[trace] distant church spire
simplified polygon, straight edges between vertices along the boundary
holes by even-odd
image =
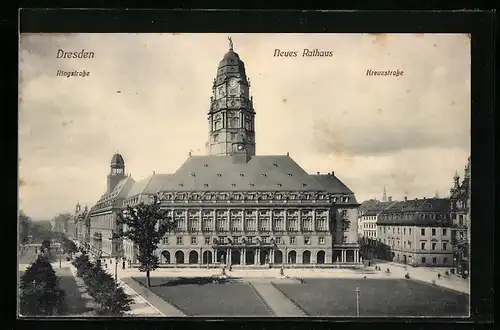
[[[232,52],[233,49],[233,45],[232,38],[228,36],[229,44],[229,48]]]
[[[384,203],[385,201],[386,203],[387,199],[386,187],[384,184],[383,191],[383,195],[382,199]]]
[[[434,197],[436,198],[439,198],[439,194],[437,190]]]

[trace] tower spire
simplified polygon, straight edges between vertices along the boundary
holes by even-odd
[[[229,44],[229,50],[233,51],[231,50],[233,50],[233,45],[232,38],[228,36]]]
[[[387,201],[386,186],[384,184],[383,191],[383,195],[382,199],[384,203],[385,202]]]

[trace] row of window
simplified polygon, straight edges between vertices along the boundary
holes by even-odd
[[[382,234],[382,230],[384,234],[388,232],[390,233],[392,228],[392,234],[395,234],[397,228],[397,234],[400,234],[400,227],[391,227],[381,226],[380,225],[379,230]],[[448,232],[447,228],[443,228],[441,229],[441,233],[444,237],[445,236],[449,233]],[[435,228],[431,228],[431,235],[436,237],[437,233],[437,229]],[[420,231],[421,236],[426,235],[426,228],[421,228]],[[403,235],[406,235],[407,231],[405,226],[403,229]],[[412,233],[412,229],[408,227],[408,234],[411,235]]]
[[[259,222],[255,219],[245,219],[245,222],[241,219],[231,219],[231,222],[227,219],[218,219],[215,221],[211,218],[203,218],[201,224],[201,230],[206,231],[211,231],[217,229],[220,231],[229,231],[230,228],[233,231],[255,231],[258,229],[261,231],[270,231],[271,229],[277,231],[285,231],[285,221],[282,219],[273,219],[271,227],[271,221],[267,219],[259,219]],[[307,231],[324,231],[328,230],[328,224],[326,219],[318,219],[314,222],[309,219],[302,220],[300,227],[297,219],[290,219],[288,222],[288,231]],[[180,218],[175,217],[178,230],[196,231],[200,230],[200,222],[198,218],[188,218],[187,227],[185,226],[186,222],[184,217]]]
[[[399,240],[395,241],[394,239],[390,240],[383,239],[383,244],[388,244],[392,247],[400,247],[400,242]],[[412,247],[412,242],[410,241],[403,241],[403,248],[407,249],[405,248],[411,249]],[[420,249],[422,250],[426,250],[427,242],[425,241],[421,241],[420,244]],[[442,242],[442,250],[447,250],[448,248],[448,242]],[[431,250],[436,250],[437,244],[438,243],[432,242],[431,245]]]
[[[192,200],[196,201],[203,200],[211,201],[218,200],[280,200],[303,200],[301,199],[310,200],[317,199],[330,201],[328,195],[324,194],[309,193],[271,194],[265,193],[261,194],[249,193],[234,193],[230,194],[228,193],[214,194],[190,193],[192,194],[184,193],[176,193],[178,194],[166,193],[163,198],[166,200]],[[331,200],[335,203],[338,201],[345,203],[349,202],[350,197],[333,197]],[[347,211],[343,209],[343,217],[347,216]],[[182,181],[177,184],[181,187],[185,186]],[[307,183],[301,183],[302,187],[307,187]],[[204,187],[209,187],[209,183],[204,183]],[[222,177],[223,173],[217,173],[217,176]],[[265,172],[260,175],[266,177],[268,176]],[[236,186],[236,183],[231,183],[230,186]],[[248,183],[249,186],[256,186],[252,183]],[[288,172],[288,176],[292,176],[292,174]],[[196,172],[191,174],[192,175],[196,176]],[[277,183],[279,187],[283,184]]]
[[[362,226],[363,228],[368,229],[375,229],[376,227],[376,223],[363,223]]]
[[[239,244],[243,242],[243,238],[234,236],[232,238],[221,236],[217,238],[218,242],[224,244],[229,243],[229,240],[231,240],[232,244]],[[258,241],[255,237],[248,236],[244,239],[247,243],[252,244]],[[176,245],[183,245],[185,236],[176,236]],[[279,245],[284,244],[284,239],[281,237],[275,237],[273,242]],[[204,245],[211,245],[214,238],[210,237],[204,237]],[[198,244],[198,237],[192,236],[190,239],[190,244],[194,245]],[[289,237],[289,245],[297,244],[297,240],[296,237]],[[305,235],[304,240],[304,244],[307,245],[311,244],[311,237]],[[169,236],[162,238],[162,244],[166,245],[170,244]],[[269,237],[261,237],[260,241],[265,244],[271,242]],[[323,245],[326,241],[325,237],[318,237],[318,244]]]
[[[432,257],[432,264],[437,264],[437,257]],[[445,257],[443,259],[443,264],[447,264],[448,263],[448,259],[449,258]],[[421,257],[421,263],[426,263],[426,257]]]

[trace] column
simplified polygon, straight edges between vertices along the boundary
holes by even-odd
[[[228,248],[227,247],[225,259],[225,263],[226,265],[229,264],[230,256],[230,249]]]
[[[354,262],[357,263],[358,263],[359,255],[359,250],[354,250]]]
[[[344,263],[346,262],[346,250],[342,249],[341,251],[342,255],[341,262]]]
[[[202,265],[203,261],[203,248],[200,248],[200,253],[198,259],[198,261],[199,265]]]
[[[244,248],[239,251],[241,251],[241,255],[240,260],[241,260],[241,264],[244,265],[246,264],[246,249]]]
[[[274,264],[274,252],[275,252],[273,248],[271,251],[270,249],[270,263],[273,264]]]
[[[254,264],[256,265],[260,263],[260,250],[258,247],[255,251],[254,256]]]
[[[203,212],[201,208],[199,210],[199,224],[198,229],[199,227],[199,232],[201,233],[203,229],[202,226],[203,226],[202,215]]]
[[[312,230],[315,232],[317,228],[316,225],[316,216],[317,210],[312,210]]]
[[[218,262],[216,260],[216,249],[211,249],[213,250],[212,253],[212,263],[216,264],[214,263]]]

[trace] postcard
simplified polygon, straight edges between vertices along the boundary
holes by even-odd
[[[470,186],[471,40],[468,34],[221,34],[217,33],[55,34],[20,34],[19,77],[19,316],[24,317],[385,317],[469,317],[470,284]]]

